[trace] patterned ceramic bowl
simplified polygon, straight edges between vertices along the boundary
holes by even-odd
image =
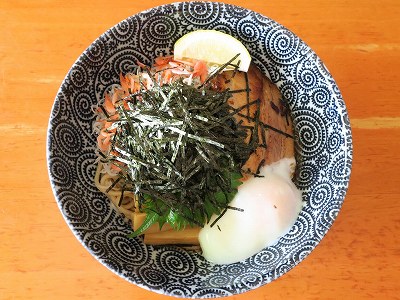
[[[341,207],[348,187],[352,157],[352,137],[346,108],[336,83],[318,56],[301,40],[289,30],[269,18],[247,9],[222,3],[200,2],[186,2],[165,5],[148,10],[128,18],[107,31],[89,46],[76,61],[64,79],[56,97],[49,122],[47,152],[48,167],[52,188],[59,207],[68,225],[85,248],[104,265],[123,278],[137,285],[156,292],[180,297],[207,298],[225,296],[241,293],[262,286],[283,275],[306,257],[318,244],[331,226]],[[184,34],[197,29],[215,29],[228,33],[240,40],[248,49],[255,63],[279,88],[289,103],[297,137],[296,146],[299,161],[296,180],[296,184],[303,194],[305,205],[292,229],[274,245],[241,262],[228,265],[215,265],[206,261],[202,256],[173,247],[155,247],[144,245],[141,238],[129,239],[126,235],[131,231],[129,226],[105,197],[94,185],[96,137],[92,133],[93,114],[91,108],[111,84],[118,83],[120,73],[130,71],[132,62],[137,60],[148,64],[159,54],[170,55],[174,42]]]

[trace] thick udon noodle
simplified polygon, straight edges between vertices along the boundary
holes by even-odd
[[[136,204],[136,197],[134,193],[130,191],[124,191],[120,185],[116,184],[112,189],[108,191],[109,187],[118,179],[118,175],[114,175],[107,172],[105,170],[102,163],[98,163],[95,175],[94,181],[97,188],[109,198],[109,199],[126,218],[133,222],[133,218],[135,210]]]

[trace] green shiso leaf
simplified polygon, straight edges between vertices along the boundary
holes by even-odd
[[[152,211],[148,211],[145,219],[141,226],[135,231],[128,235],[128,237],[133,238],[140,235],[152,225],[158,221],[160,217],[156,212]]]

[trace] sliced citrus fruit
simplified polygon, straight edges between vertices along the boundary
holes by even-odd
[[[174,46],[174,58],[179,60],[190,59],[202,60],[210,64],[214,64],[223,65],[234,57],[239,54],[238,58],[233,61],[233,64],[239,64],[239,71],[247,72],[251,61],[251,57],[245,46],[238,40],[230,35],[214,30],[197,30],[192,32],[188,33],[177,40]]]

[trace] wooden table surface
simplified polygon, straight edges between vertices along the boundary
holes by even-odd
[[[232,299],[400,299],[400,165],[399,161],[400,129],[400,0],[325,1],[321,0],[273,1],[256,0],[247,2],[233,0],[227,2],[247,7],[268,16],[289,28],[314,49],[330,70],[343,94],[350,115],[354,144],[354,158],[350,187],[342,209],[332,228],[316,249],[299,265],[274,282],[251,292],[232,297]],[[137,1],[37,0],[0,0],[0,160],[5,169],[1,172],[0,189],[0,299],[172,299],[145,290],[129,283],[115,275],[94,259],[73,235],[62,218],[53,196],[48,179],[46,163],[46,133],[49,114],[57,91],[65,75],[75,60],[89,44],[103,32],[123,19],[140,11],[164,3],[158,0]]]

